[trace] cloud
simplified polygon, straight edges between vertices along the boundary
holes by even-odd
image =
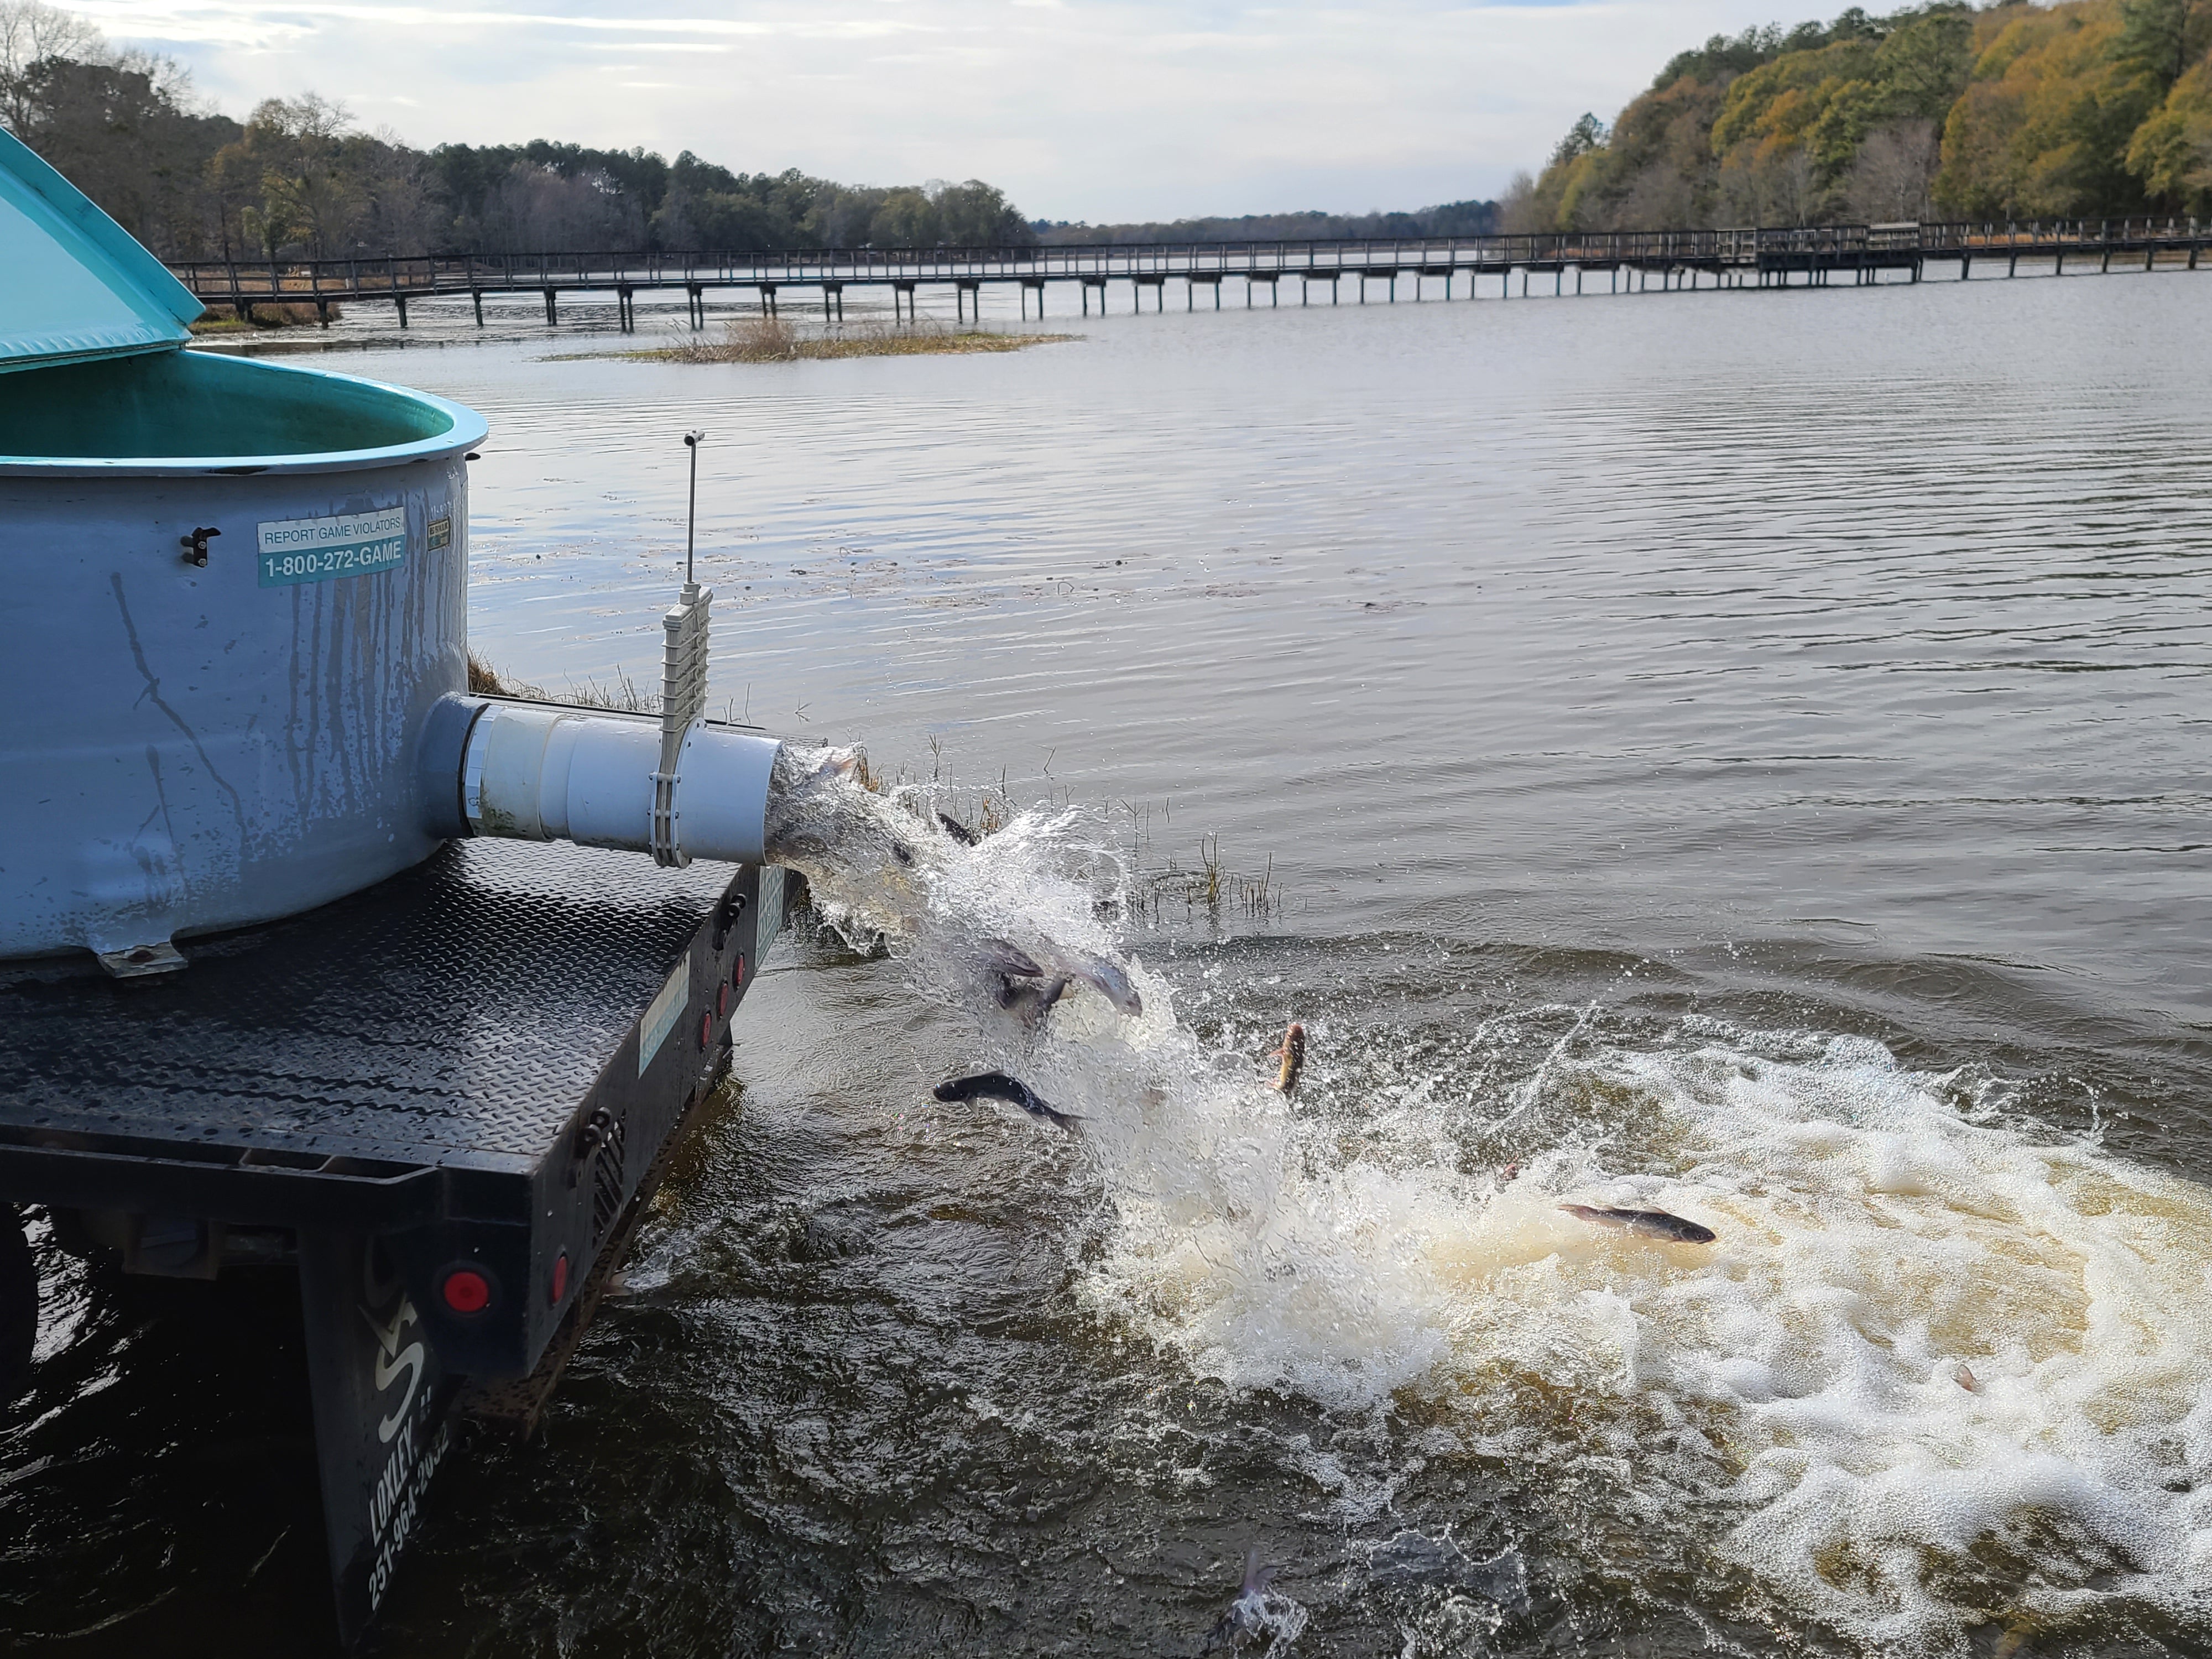
[[[270,0],[266,4],[250,0],[86,0],[70,8],[95,19],[112,30],[153,29],[182,39],[200,26],[228,32],[251,19],[269,19],[282,27],[298,19],[336,20],[413,29],[488,27],[520,30],[537,28],[657,32],[712,34],[767,33],[767,26],[733,19],[616,16],[336,3],[332,0]]]
[[[390,100],[400,134],[414,143],[512,142],[538,137],[702,155],[744,170],[802,170],[864,183],[981,176],[1003,185],[1027,212],[1057,218],[1099,220],[1316,207],[1357,211],[1497,193],[1516,168],[1536,165],[1585,108],[1609,118],[1676,50],[1768,18],[1773,0],[1281,0],[1267,4],[1192,0],[679,0],[629,12],[606,0],[474,0],[457,9],[398,0],[82,0],[74,5],[120,40],[153,45],[183,58],[204,90],[237,114],[261,98],[313,89],[361,105]]]

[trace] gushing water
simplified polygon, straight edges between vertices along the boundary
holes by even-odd
[[[1865,1039],[1755,1033],[1691,1019],[1644,1048],[1609,1046],[1577,1024],[1530,1085],[1390,1105],[1371,1097],[1372,1056],[1329,1053],[1329,1024],[1315,1023],[1317,1070],[1294,1108],[1248,1053],[1185,1027],[1166,981],[1121,956],[1097,905],[1120,878],[1074,813],[1025,815],[971,849],[940,831],[926,806],[869,793],[829,755],[793,757],[770,836],[837,927],[888,939],[915,986],[969,1018],[978,1054],[1082,1123],[1071,1148],[1108,1219],[1077,1255],[1087,1304],[1232,1389],[1290,1391],[1346,1417],[1413,1412],[1443,1425],[1442,1444],[1552,1471],[1638,1520],[1658,1562],[1737,1582],[1747,1615],[1816,1620],[1869,1650],[1960,1652],[1976,1627],[2057,1631],[2118,1604],[2187,1623],[2212,1606],[2212,1193],[2042,1130],[1995,1080],[1915,1073]],[[1592,1224],[1571,1206],[1663,1211],[1717,1233],[1712,1243]],[[1009,1015],[1006,946],[1068,992]],[[1466,1147],[1510,1142],[1518,1172],[1474,1163]],[[1285,1600],[1278,1638],[1304,1621]]]

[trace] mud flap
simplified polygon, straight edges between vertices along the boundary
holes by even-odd
[[[456,1384],[444,1374],[396,1267],[374,1240],[357,1234],[303,1232],[300,1239],[300,1273],[320,1480],[340,1638],[348,1651],[356,1648],[388,1590],[400,1553],[422,1510],[429,1480],[448,1447],[448,1408]]]

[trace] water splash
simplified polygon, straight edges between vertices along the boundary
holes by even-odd
[[[2009,1114],[2002,1088],[1910,1070],[1869,1041],[1680,1025],[1663,1042],[1611,1042],[1589,1008],[1531,1079],[1471,1091],[1378,1090],[1389,1071],[1325,1018],[1309,1019],[1320,1064],[1294,1109],[1249,1056],[1187,1028],[1168,982],[1132,962],[1142,1012],[1124,1018],[1104,995],[1073,994],[1029,1024],[999,1019],[972,964],[981,940],[1119,960],[1094,905],[1099,864],[1075,815],[1029,814],[973,850],[819,766],[806,783],[808,836],[786,831],[830,915],[887,935],[918,988],[974,1016],[976,1044],[1084,1125],[1075,1143],[1107,1218],[1077,1254],[1079,1295],[1093,1310],[1232,1388],[1285,1389],[1353,1416],[1416,1408],[1480,1454],[1553,1475],[1683,1570],[1745,1585],[1748,1617],[1820,1623],[1870,1651],[1962,1653],[1978,1627],[2063,1632],[2130,1609],[2194,1628],[2212,1605],[2212,1194]],[[1662,1208],[1714,1228],[1715,1245],[1677,1244],[1589,1226],[1559,1208],[1563,1202]],[[1454,1149],[1504,1137],[1522,1168],[1510,1182]],[[1393,1502],[1387,1474],[1370,1504],[1346,1488],[1346,1525],[1377,1524]]]
[[[1142,999],[1110,929],[1097,917],[1099,855],[1078,834],[1080,813],[1029,813],[972,847],[946,830],[927,787],[879,793],[858,782],[859,759],[851,751],[786,748],[778,756],[767,806],[765,839],[769,859],[805,874],[818,914],[852,944],[882,940],[903,959],[918,987],[950,1007],[972,1012],[990,1007],[1015,1016],[1009,1027],[1030,1031],[1059,996],[1009,1000],[1009,963],[1018,964],[1013,978],[1089,988],[1124,1015],[1141,1012]]]

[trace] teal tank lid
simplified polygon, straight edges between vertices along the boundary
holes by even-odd
[[[204,307],[155,257],[36,153],[3,129],[0,131],[0,373],[96,358],[176,349],[190,340],[189,325]]]

